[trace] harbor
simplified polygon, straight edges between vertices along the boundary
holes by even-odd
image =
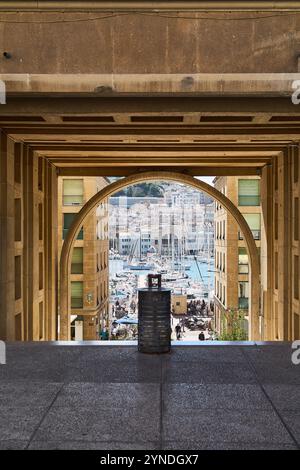
[[[110,265],[110,297],[111,339],[137,339],[137,333],[138,317],[137,313],[138,289],[147,286],[147,274],[161,274],[163,286],[171,289],[172,309],[171,321],[172,329],[172,339],[194,341],[199,341],[199,336],[202,331],[206,339],[213,339],[212,327],[213,307],[213,258],[209,262],[194,256],[185,257],[183,264],[175,263],[176,269],[172,269],[167,259],[159,259],[154,255],[149,255],[147,259],[141,260],[133,260],[131,266],[125,258],[115,259],[115,255],[111,254]]]
[[[138,289],[146,287],[148,274],[160,274],[163,287],[171,290],[171,313],[172,339],[196,340],[213,338],[212,319],[214,312],[214,201],[203,193],[179,184],[162,181],[158,181],[150,184],[137,185],[110,198],[109,205],[109,295],[109,324],[105,333],[111,339],[136,339],[138,334],[138,317],[137,313],[138,297]]]

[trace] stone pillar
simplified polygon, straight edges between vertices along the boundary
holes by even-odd
[[[35,155],[28,146],[22,145],[23,159],[23,207],[24,211],[23,234],[23,269],[24,291],[23,298],[24,332],[24,339],[29,341],[50,340],[57,339],[57,220],[57,188],[55,168],[42,158]]]
[[[14,163],[13,144],[1,130],[0,133],[0,339],[5,340],[15,340],[14,327],[15,303],[15,256],[14,209]]]
[[[300,147],[294,145],[292,148],[292,160],[291,164],[292,168],[291,195],[292,216],[291,239],[292,250],[291,251],[291,264],[292,268],[291,275],[292,280],[291,285],[291,308],[289,326],[289,339],[294,340],[300,339]]]
[[[273,232],[272,228],[273,214],[273,165],[267,165],[262,169],[261,182],[261,201],[262,213],[261,236],[261,300],[263,320],[261,325],[262,329],[262,340],[273,340],[272,323],[272,296],[273,274],[272,264],[273,262]]]
[[[23,157],[24,183],[24,272],[24,276],[26,284],[26,309],[27,331],[27,340],[40,340],[39,327],[39,319],[40,315],[39,306],[39,211],[38,166],[38,159],[28,147],[25,147],[25,151]]]
[[[275,339],[284,340],[289,340],[289,321],[291,305],[291,291],[292,287],[291,270],[291,221],[292,217],[291,210],[291,149],[289,149],[278,156],[277,175],[277,192],[275,202],[277,209],[278,215],[275,215],[275,219],[274,224],[277,224],[275,237],[276,241],[273,267],[275,279],[275,289],[277,286],[277,306],[275,303]]]
[[[45,338],[48,340],[57,340],[57,313],[58,295],[57,291],[58,277],[58,244],[57,240],[58,234],[58,218],[57,195],[57,179],[56,170],[48,161],[45,165],[45,188],[44,192],[45,196],[44,203],[43,220],[44,218],[43,231],[45,258],[45,294],[44,298],[45,308]]]

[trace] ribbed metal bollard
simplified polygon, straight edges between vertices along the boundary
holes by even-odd
[[[166,288],[161,288],[161,280],[158,276],[148,275],[149,284],[148,288],[143,288],[138,290],[138,351],[145,353],[165,353],[170,351],[171,343],[171,326],[170,322],[171,302],[171,290]],[[152,283],[153,278],[159,279],[158,285],[154,286]]]

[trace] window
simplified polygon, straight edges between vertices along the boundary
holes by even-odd
[[[240,179],[238,182],[238,206],[260,206],[260,181],[258,180]]]
[[[276,156],[274,159],[274,166],[275,180],[274,185],[276,191],[278,188],[278,159]]]
[[[63,181],[63,205],[79,205],[83,204],[83,180],[81,179],[66,179],[64,180]]]
[[[241,298],[240,296],[239,301],[239,307],[240,309],[244,309],[247,310],[249,306],[249,299],[247,298]]]
[[[300,300],[299,299],[299,256],[294,255],[294,299]]]
[[[274,224],[274,232],[275,240],[278,240],[278,203],[275,203],[275,207]]]
[[[71,274],[83,274],[83,248],[81,247],[75,247],[73,250],[72,260],[71,269]]]
[[[21,200],[22,199],[18,198],[14,200],[14,204],[15,222],[15,241],[21,241],[22,231],[21,225],[22,223],[22,217]]]
[[[247,274],[249,273],[248,256],[246,248],[242,247],[239,247],[238,255],[239,273],[240,274]]]
[[[21,298],[22,292],[22,288],[21,283],[22,283],[21,264],[21,256],[16,256],[15,259],[15,300],[17,300]]]
[[[295,197],[297,198],[294,198],[294,240],[297,241],[299,240],[299,198]]]
[[[294,313],[294,338],[292,339],[296,340],[300,339],[300,316],[296,313]]]
[[[21,313],[17,313],[19,314],[15,315],[15,340],[18,341],[22,341],[22,315]]]
[[[275,310],[274,314],[275,318],[274,324],[275,323],[274,327],[275,331],[275,338],[278,339],[279,339],[279,317],[278,306],[278,302],[275,302]]]
[[[41,204],[40,203],[38,207],[39,219],[39,240],[43,240],[43,205]]]
[[[43,252],[40,252],[39,255],[39,290],[42,290],[43,288],[43,267],[44,261],[43,256]]]
[[[43,306],[43,302],[40,302],[39,305],[39,338],[41,341],[44,337],[44,317]]]
[[[274,278],[275,282],[275,289],[278,289],[278,252],[275,252],[275,274]]]
[[[41,192],[43,189],[43,159],[44,158],[40,157],[38,159],[38,188]]]
[[[260,240],[261,236],[261,218],[260,214],[243,214],[244,217],[251,230],[253,236],[255,240]],[[243,239],[243,235],[239,231],[239,240]]]
[[[67,235],[68,230],[70,227],[76,215],[76,213],[64,213],[63,216],[64,220],[63,221],[63,239],[65,239]],[[77,237],[78,240],[83,240],[83,229],[82,227]]]
[[[294,163],[293,167],[294,173],[294,183],[296,183],[298,182],[299,174],[299,156],[297,152],[295,152],[294,157]]]
[[[83,308],[83,282],[81,281],[72,281],[71,284],[71,308]]]
[[[250,283],[242,281],[244,282],[239,282],[239,308],[244,309],[248,309],[249,290],[249,284]]]
[[[14,178],[15,182],[21,184],[21,179],[22,171],[21,166],[22,168],[21,161],[21,157],[20,146],[19,144],[15,144],[14,166]]]

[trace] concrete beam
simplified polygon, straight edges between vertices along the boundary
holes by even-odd
[[[198,113],[200,120],[200,114],[210,114],[217,113],[223,115],[245,115],[249,114],[266,116],[264,114],[293,115],[300,114],[300,106],[295,106],[292,102],[290,96],[264,97],[236,97],[228,96],[210,97],[206,96],[198,97],[189,96],[155,97],[140,97],[136,96],[128,97],[120,96],[111,97],[96,95],[92,97],[78,94],[70,97],[64,96],[55,97],[48,95],[44,97],[33,95],[27,92],[20,96],[13,96],[9,94],[6,105],[1,107],[1,117],[12,115],[17,116],[28,116],[63,115],[67,116],[72,115],[77,116],[99,114],[104,115],[127,114],[145,114],[158,113],[163,115],[181,113],[193,114]],[[183,122],[180,127],[184,126]]]
[[[57,168],[59,176],[74,176],[78,177],[105,176],[127,176],[142,171],[152,171],[152,169],[148,167],[144,168],[138,167],[113,167],[109,168],[103,167],[59,167]],[[225,167],[202,167],[189,167],[183,172],[192,176],[212,176],[212,172],[214,176],[233,176],[260,175],[262,169],[258,167],[230,167]],[[169,166],[170,171],[178,171],[178,167]]]
[[[300,73],[220,73],[214,74],[198,73],[196,74],[0,74],[0,80],[4,81],[8,95],[18,95],[35,94],[40,95],[52,93],[66,95],[71,94],[105,96],[129,96],[133,95],[144,96],[160,95],[175,96],[244,96],[291,96],[293,91],[292,83],[300,78]]]

